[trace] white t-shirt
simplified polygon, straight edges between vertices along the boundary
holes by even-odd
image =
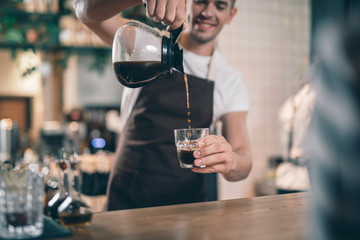
[[[213,124],[223,115],[231,112],[244,111],[249,111],[249,102],[246,88],[242,80],[241,73],[232,68],[220,55],[216,49],[213,54],[213,62],[215,79],[210,79],[215,81],[214,93],[213,120]],[[185,74],[196,76],[204,79],[208,76],[209,65],[211,58],[210,56],[201,56],[184,49],[183,52],[183,63]],[[130,88],[124,87],[122,98],[120,120],[121,118],[120,131],[123,129],[131,113],[132,109],[141,90],[141,88]]]

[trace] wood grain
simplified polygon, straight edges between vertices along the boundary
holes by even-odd
[[[308,210],[308,193],[294,193],[296,194],[274,195],[270,196],[209,202],[178,205],[117,211],[98,213],[94,214],[91,225],[85,230],[81,230],[75,231],[73,237],[67,239],[110,239],[153,240],[172,239],[176,240],[191,239],[198,240],[221,239],[245,239],[288,240],[305,239],[306,235],[306,221]]]

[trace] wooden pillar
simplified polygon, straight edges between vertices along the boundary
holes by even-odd
[[[64,53],[60,51],[55,51],[53,52],[49,52],[45,53],[44,57],[44,61],[49,61],[51,68],[51,74],[43,79],[44,83],[44,101],[45,121],[58,121],[62,120],[63,104],[63,75],[64,67],[58,63],[63,59]]]

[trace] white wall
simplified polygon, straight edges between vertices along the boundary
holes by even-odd
[[[302,83],[303,69],[305,65],[304,60],[309,55],[310,33],[310,17],[309,0],[237,0],[238,12],[232,23],[223,30],[218,43],[220,51],[230,64],[241,71],[248,90],[250,101],[250,110],[248,122],[253,152],[253,169],[248,179],[242,182],[230,183],[219,177],[219,199],[225,199],[254,196],[254,183],[263,177],[268,158],[272,155],[278,155],[282,152],[279,133],[278,111],[285,99],[296,91]]]

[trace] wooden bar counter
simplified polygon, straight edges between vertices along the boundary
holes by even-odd
[[[308,193],[295,193],[293,194],[275,195],[269,196],[189,204],[116,211],[98,213],[94,213],[91,225],[86,228],[88,229],[75,231],[72,237],[65,239],[101,239],[105,240],[116,239],[147,240],[160,240],[164,239],[175,240],[185,240],[189,239],[200,240],[204,240],[217,239],[221,240],[234,239],[238,240],[240,239],[293,240],[306,238],[306,227],[308,208]]]

